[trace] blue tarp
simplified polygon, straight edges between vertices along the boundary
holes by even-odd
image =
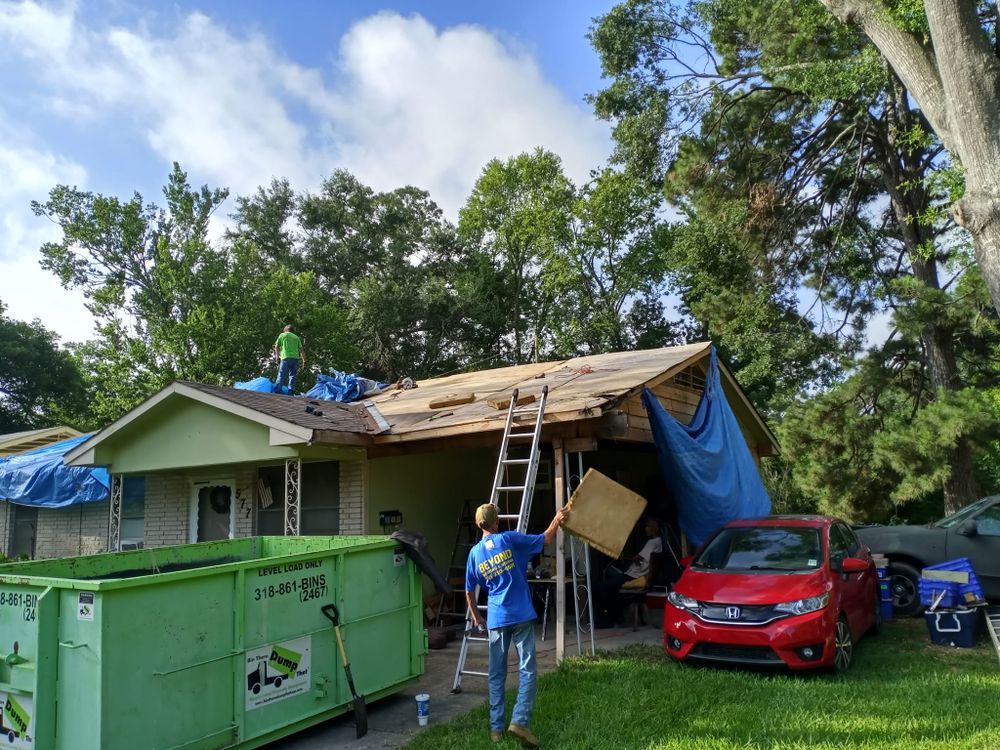
[[[17,504],[49,508],[58,508],[87,503],[108,501],[110,481],[108,472],[103,468],[80,467],[68,467],[63,462],[64,454],[92,436],[86,435],[54,443],[33,451],[0,459],[0,498]]]
[[[380,383],[352,374],[331,370],[330,374],[318,374],[315,386],[306,393],[307,397],[317,399],[344,402],[356,401],[366,395],[375,393],[386,387],[386,383]]]
[[[286,395],[290,394],[290,390],[285,386],[279,386],[268,378],[263,376],[244,382],[236,382],[233,387],[237,389],[267,393],[277,393]]]
[[[685,426],[668,413],[648,388],[643,391],[642,400],[649,417],[663,477],[676,502],[680,527],[695,546],[700,546],[715,529],[734,519],[765,516],[770,513],[771,502],[736,418],[722,390],[716,351],[713,346],[704,392],[690,424]]]

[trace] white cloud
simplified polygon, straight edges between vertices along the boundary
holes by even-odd
[[[124,27],[100,27],[83,18],[73,3],[61,6],[0,2],[0,58],[17,60],[49,115],[129,134],[141,133],[152,151],[148,179],[159,181],[170,161],[179,161],[197,184],[206,181],[246,194],[276,176],[289,178],[296,189],[316,189],[322,178],[341,166],[380,190],[411,183],[427,190],[453,220],[486,162],[542,146],[562,156],[569,177],[581,181],[605,160],[611,146],[608,130],[581,103],[573,102],[547,81],[533,56],[476,25],[437,29],[421,17],[381,13],[358,22],[330,46],[338,51],[327,70],[300,66],[262,34],[236,34],[209,16],[195,12],[172,26],[161,22]],[[23,178],[36,198],[58,180],[73,180],[57,159]],[[79,158],[103,184],[113,183],[114,165],[88,163],[82,153]],[[126,195],[140,186],[122,183],[114,191]]]
[[[59,238],[55,225],[34,216],[29,204],[32,199],[44,199],[51,187],[58,183],[83,185],[88,175],[81,165],[37,146],[31,134],[6,122],[0,113],[0,197],[0,299],[8,309],[7,314],[17,319],[26,320],[40,319],[46,327],[56,331],[67,341],[83,341],[91,336],[93,325],[90,315],[84,306],[82,295],[62,289],[56,277],[38,265],[42,243]]]

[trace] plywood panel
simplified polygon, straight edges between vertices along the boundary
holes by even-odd
[[[593,469],[589,469],[567,505],[570,512],[563,524],[565,530],[572,533],[613,558],[618,558],[633,528],[647,506],[647,502],[644,498]]]

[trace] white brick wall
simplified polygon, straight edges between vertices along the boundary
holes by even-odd
[[[104,552],[106,548],[109,507],[107,503],[93,503],[73,507],[58,509],[39,509],[35,545],[35,559],[74,556]]]
[[[235,476],[236,486],[235,500],[236,504],[235,537],[246,537],[254,535],[256,520],[256,493],[257,469],[253,466],[246,466],[238,469]]]
[[[366,460],[358,461],[341,461],[339,468],[340,498],[340,514],[339,533],[343,535],[359,535],[365,533],[365,522],[367,511],[367,477],[368,465]]]
[[[191,481],[187,476],[179,474],[151,474],[146,477],[146,488],[144,532],[145,536],[144,545],[149,548],[187,543],[188,539],[191,489]]]

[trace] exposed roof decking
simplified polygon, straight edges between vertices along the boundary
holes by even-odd
[[[57,427],[44,428],[0,435],[0,456],[9,456],[37,449],[53,443],[82,435],[82,433],[70,427],[64,426],[55,426]]]
[[[544,385],[550,387],[545,416],[546,423],[586,418],[589,410],[595,410],[594,416],[600,416],[600,409],[639,389],[645,384],[666,376],[706,354],[711,344],[702,343],[691,345],[650,350],[595,355],[551,362],[516,366],[461,374],[419,382],[415,389],[385,393],[371,399],[391,426],[391,433],[377,436],[374,443],[421,439],[421,432],[433,430],[437,434],[448,428],[500,429],[507,412],[488,405],[488,400],[506,395],[516,387],[523,394],[539,395]],[[470,392],[476,395],[472,403],[438,409],[430,409],[431,402],[444,397]]]

